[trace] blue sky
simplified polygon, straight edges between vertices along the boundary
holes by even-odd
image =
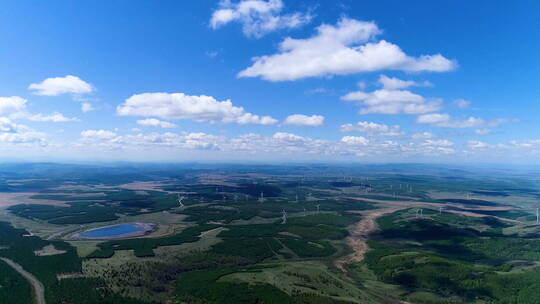
[[[538,1],[339,1],[244,0],[218,1],[3,1],[0,7],[0,157],[7,159],[58,160],[215,161],[494,162],[538,162],[540,149],[538,114],[540,21],[535,13],[540,7]]]

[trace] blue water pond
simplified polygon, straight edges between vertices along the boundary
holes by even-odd
[[[95,238],[114,237],[118,237],[141,230],[141,227],[137,225],[128,223],[129,224],[122,224],[111,226],[100,228],[89,230],[85,232],[80,234],[81,237],[86,238]]]

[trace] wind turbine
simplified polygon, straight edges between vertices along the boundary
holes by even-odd
[[[305,218],[306,214],[306,209],[307,208],[303,207],[303,215]]]
[[[184,207],[184,204],[182,202],[185,198],[184,196],[180,196],[180,194],[178,194],[178,202],[180,207]]]
[[[442,214],[442,211],[443,207],[440,207],[439,210],[439,214]]]
[[[287,214],[285,210],[283,208],[282,213],[282,224],[286,224],[287,220]]]
[[[419,208],[421,209],[417,209],[416,216],[416,218],[420,217],[421,219],[423,215],[423,209]]]
[[[264,195],[262,191],[260,194],[260,197],[259,202],[262,203],[264,202]]]
[[[536,208],[536,216],[537,220],[536,218],[536,223],[539,224],[540,222],[539,214],[539,210],[540,208]]]
[[[317,211],[318,214],[320,211],[320,204],[318,204],[316,205]]]

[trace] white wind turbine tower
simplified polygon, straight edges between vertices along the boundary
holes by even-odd
[[[282,224],[286,224],[287,220],[287,214],[285,210],[283,208],[282,213]]]
[[[536,223],[539,224],[540,222],[539,214],[539,210],[540,208],[536,208]]]
[[[184,196],[180,196],[180,194],[178,194],[178,202],[180,207],[184,207],[184,204],[182,202],[185,198]]]
[[[439,207],[439,214],[442,214],[442,211],[443,207]]]
[[[260,194],[260,197],[259,202],[262,203],[264,202],[264,195],[262,191]]]
[[[418,217],[422,218],[423,214],[423,211],[420,207],[420,209],[417,209],[416,216],[416,218],[420,218]]]
[[[307,215],[306,210],[305,206],[304,208],[303,206],[303,216],[305,217]]]
[[[318,204],[316,205],[317,211],[318,214],[320,211],[320,204]]]

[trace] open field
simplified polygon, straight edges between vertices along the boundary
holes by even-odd
[[[343,169],[317,168],[313,170],[277,167],[252,169],[226,168],[219,172],[186,171],[181,177],[165,170],[163,176],[138,174],[105,177],[70,180],[20,179],[8,187],[19,192],[3,192],[6,198],[21,195],[34,202],[29,205],[9,205],[0,210],[0,220],[26,231],[6,230],[9,242],[0,243],[0,256],[14,258],[44,283],[46,298],[54,302],[61,298],[62,290],[90,286],[87,293],[88,299],[114,299],[115,303],[219,303],[212,299],[221,298],[235,304],[242,299],[255,302],[303,304],[314,303],[458,303],[471,300],[475,295],[486,301],[504,299],[494,288],[504,277],[533,284],[540,258],[535,250],[540,244],[540,227],[535,225],[534,200],[540,193],[532,183],[518,188],[513,183],[525,185],[519,178],[491,179],[472,175],[458,179],[449,179],[439,172],[407,175],[363,169],[357,172],[348,168],[350,177],[343,178]],[[70,236],[95,228],[136,222],[157,224],[158,229],[147,235],[115,240],[72,240]],[[484,284],[485,292],[476,291],[462,285],[452,271],[452,266],[466,273],[480,273],[482,279],[474,278],[474,284]],[[70,262],[34,268],[41,259]],[[12,254],[26,242],[31,242],[22,259]],[[438,283],[439,277],[450,282],[441,287],[429,285],[431,281]],[[438,269],[444,264],[451,268]]]

